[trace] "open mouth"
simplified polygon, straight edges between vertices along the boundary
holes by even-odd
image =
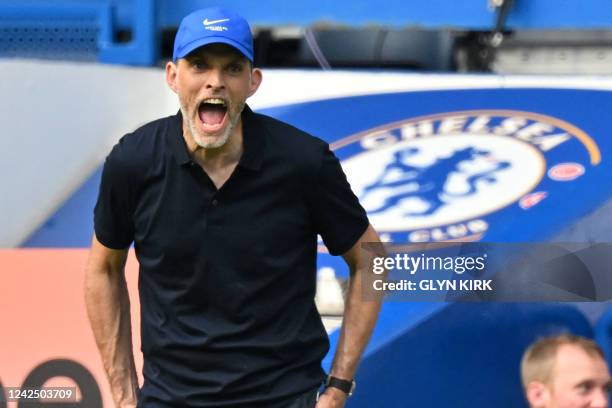
[[[201,102],[198,108],[198,115],[205,131],[210,132],[216,131],[223,127],[227,116],[227,105],[226,101],[220,98],[208,98]]]

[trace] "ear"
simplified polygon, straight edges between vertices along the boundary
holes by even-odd
[[[250,87],[249,92],[247,97],[249,97],[253,95],[258,89],[262,81],[263,77],[262,71],[258,68],[253,68],[252,71],[251,76]]]
[[[550,399],[550,392],[546,385],[541,382],[537,381],[533,381],[528,384],[525,391],[528,402],[531,408],[542,408],[547,407]]]
[[[176,83],[178,71],[176,70],[178,69],[177,64],[171,61],[169,61],[166,65],[166,81],[169,87],[176,93],[177,93],[177,85]]]

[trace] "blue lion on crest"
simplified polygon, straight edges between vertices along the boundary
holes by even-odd
[[[461,162],[471,161],[479,157],[489,157],[490,152],[469,147],[454,151],[449,157],[439,159],[433,164],[423,167],[414,166],[406,163],[406,159],[419,153],[419,149],[413,147],[396,151],[393,156],[393,160],[387,164],[376,181],[365,187],[360,199],[362,200],[372,192],[382,189],[415,185],[414,189],[399,192],[388,195],[382,204],[376,208],[367,211],[371,214],[380,213],[398,205],[404,200],[410,198],[418,198],[426,202],[427,208],[421,211],[409,212],[404,215],[428,216],[433,214],[446,204],[443,197],[460,197],[474,194],[477,190],[478,184],[482,182],[491,183],[496,181],[494,174],[511,166],[510,162],[504,161],[495,162],[492,168],[469,176],[466,180],[468,187],[467,191],[460,193],[450,193],[444,189],[451,174],[461,172],[458,167]],[[391,172],[401,172],[401,177],[395,180],[387,181]]]

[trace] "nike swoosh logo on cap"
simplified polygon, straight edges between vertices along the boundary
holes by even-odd
[[[229,21],[229,18],[223,19],[209,21],[207,18],[203,20],[203,25],[206,26],[218,23]]]

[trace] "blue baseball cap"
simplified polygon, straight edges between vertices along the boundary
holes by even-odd
[[[180,58],[184,57],[197,48],[206,45],[216,43],[223,43],[231,46],[237,49],[248,59],[253,63],[253,41],[251,31],[248,22],[242,17],[236,13],[230,10],[218,7],[197,10],[183,18],[176,35],[174,43],[173,60],[175,62]]]

